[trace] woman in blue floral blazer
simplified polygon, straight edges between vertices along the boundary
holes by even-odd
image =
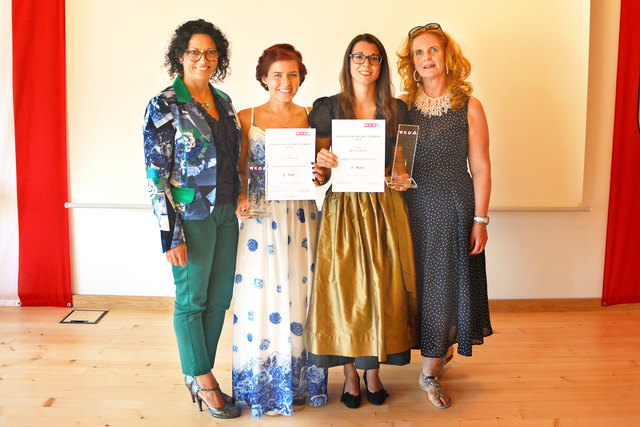
[[[188,21],[176,29],[166,56],[166,65],[171,76],[176,76],[173,84],[151,99],[145,113],[143,127],[145,157],[149,192],[161,232],[163,251],[172,268],[176,289],[174,324],[185,382],[193,401],[197,400],[201,411],[203,400],[213,417],[232,418],[240,415],[240,409],[231,403],[229,397],[221,392],[212,371],[218,342],[232,294],[238,233],[238,224],[235,213],[240,187],[238,165],[241,135],[235,111],[228,96],[211,85],[209,81],[221,81],[227,74],[229,63],[228,41],[218,28],[205,20]]]

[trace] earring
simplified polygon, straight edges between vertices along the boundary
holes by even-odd
[[[420,75],[418,74],[417,78],[416,76],[417,70],[414,70],[413,77],[414,81],[419,82],[420,80]]]
[[[446,75],[450,74],[449,73],[449,70],[447,65],[445,64]]]

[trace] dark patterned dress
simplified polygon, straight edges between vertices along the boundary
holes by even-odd
[[[449,108],[442,116],[435,115],[428,117],[414,107],[409,111],[409,122],[420,127],[413,172],[418,188],[409,190],[404,193],[409,212],[414,247],[420,319],[420,346],[422,356],[434,358],[445,356],[449,347],[458,342],[458,353],[467,356],[472,355],[472,345],[483,343],[485,337],[492,334],[489,316],[484,252],[477,255],[468,256],[475,204],[473,183],[467,167],[469,129],[466,104],[460,111],[455,112]]]

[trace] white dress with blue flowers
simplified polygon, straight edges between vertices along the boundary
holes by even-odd
[[[308,397],[311,406],[321,406],[327,402],[327,370],[309,363],[303,345],[303,333],[307,316],[310,287],[313,281],[315,253],[319,220],[315,201],[273,201],[266,204],[271,216],[241,221],[237,255],[234,297],[233,355],[233,393],[239,404],[251,408],[253,418],[259,417],[266,411],[287,415],[292,415],[294,405],[303,404]],[[256,163],[264,162],[264,131],[252,124],[249,134],[248,161]]]

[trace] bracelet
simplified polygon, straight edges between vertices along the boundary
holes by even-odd
[[[474,216],[473,221],[475,223],[480,224],[486,226],[489,224],[489,220],[490,220],[489,216],[482,217],[478,216]]]

